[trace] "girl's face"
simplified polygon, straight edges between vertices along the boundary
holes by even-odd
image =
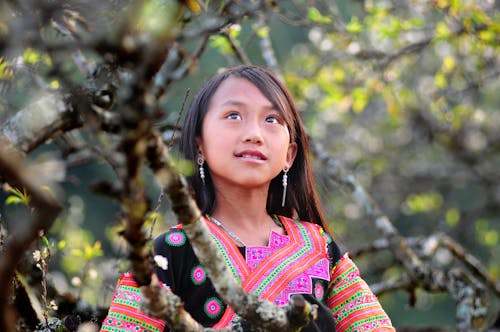
[[[297,143],[290,143],[290,135],[286,124],[281,114],[254,84],[245,79],[231,76],[222,82],[211,98],[208,110],[203,121],[201,137],[196,138],[199,151],[205,159],[210,169],[212,179],[217,191],[222,190],[224,186],[235,186],[245,188],[268,188],[270,181],[279,174],[282,169],[291,167],[297,151]]]

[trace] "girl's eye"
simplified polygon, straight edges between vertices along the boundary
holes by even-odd
[[[277,116],[271,115],[273,116],[270,116],[266,117],[265,121],[269,123],[272,123],[277,124],[281,123],[280,120]]]
[[[242,119],[241,118],[241,117],[238,113],[234,112],[232,112],[226,116],[227,119],[236,120]]]

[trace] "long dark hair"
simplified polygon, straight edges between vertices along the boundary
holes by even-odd
[[[290,141],[297,143],[297,155],[288,173],[288,185],[285,205],[282,208],[282,173],[270,181],[266,209],[269,214],[276,214],[311,222],[321,225],[326,231],[327,225],[314,185],[309,158],[309,145],[303,125],[292,98],[288,90],[271,71],[258,66],[244,65],[228,69],[212,77],[206,83],[197,94],[191,103],[187,113],[181,139],[180,149],[186,159],[197,165],[198,149],[195,138],[202,136],[202,124],[205,116],[208,111],[211,98],[222,82],[230,77],[244,78],[254,84],[282,114],[290,132]],[[195,200],[203,213],[211,213],[215,205],[215,190],[206,164],[206,169],[204,186],[197,172],[187,179],[194,193]]]

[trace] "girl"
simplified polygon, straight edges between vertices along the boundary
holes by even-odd
[[[280,305],[286,305],[293,294],[302,294],[307,301],[318,306],[318,318],[302,331],[394,331],[390,320],[365,282],[360,278],[358,269],[346,254],[342,255],[338,247],[326,230],[326,222],[314,187],[308,156],[308,144],[302,123],[289,93],[283,84],[268,70],[254,66],[241,66],[230,69],[211,78],[198,93],[190,106],[182,134],[181,150],[185,157],[198,165],[198,172],[188,179],[198,205],[205,215],[205,220],[232,274],[245,290]],[[156,272],[159,279],[184,301],[185,308],[202,325],[217,328],[226,327],[240,318],[224,304],[206,275],[204,267],[200,265],[180,225],[172,228],[155,240],[155,254],[167,258],[168,268],[157,268]],[[119,331],[127,324],[130,330],[139,326],[144,330],[163,330],[165,323],[138,312],[136,301],[122,301],[127,298],[137,298],[138,290],[130,275],[125,274],[120,280],[107,318],[103,323],[102,331]]]

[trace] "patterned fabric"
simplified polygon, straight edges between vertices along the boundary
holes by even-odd
[[[156,318],[151,317],[144,313],[139,308],[139,304],[142,297],[137,284],[130,273],[124,273],[118,281],[108,314],[101,327],[101,331],[126,332],[156,332],[163,331],[166,323]]]
[[[315,264],[308,268],[285,286],[283,290],[279,293],[274,301],[278,306],[286,305],[289,301],[292,294],[311,294],[313,290],[313,277],[330,281],[329,268],[329,264],[325,251],[325,257],[313,263]],[[266,259],[277,250],[288,244],[289,240],[288,236],[281,235],[273,231],[271,234],[269,242],[269,246],[250,246],[246,248],[246,261],[251,271],[254,271],[260,263]]]
[[[380,305],[376,297],[359,275],[359,271],[346,253],[343,257],[338,247],[328,234],[318,225],[307,222],[298,222],[280,216],[279,220],[285,231],[285,236],[275,232],[271,232],[268,246],[237,247],[233,240],[219,227],[207,220],[206,221],[215,242],[231,274],[244,290],[280,305],[286,305],[293,294],[302,294],[307,301],[318,306],[318,318],[302,329],[303,332],[366,331],[395,331],[388,317]],[[208,277],[205,269],[197,259],[181,225],[177,225],[155,240],[155,261],[160,263],[156,269],[157,277],[182,299],[185,308],[202,326],[220,328],[228,326],[239,319],[232,309],[225,305]],[[140,292],[130,274],[125,274],[119,281],[106,319],[103,323],[101,331],[164,331],[170,331],[163,322],[146,315],[138,310],[138,304],[141,297]]]
[[[285,229],[286,237],[272,232],[270,238],[269,246],[264,247],[256,246],[249,246],[246,250],[246,261],[231,261],[230,266],[243,264],[235,270],[244,272],[239,277],[243,289],[248,292],[270,301],[274,301],[278,306],[287,304],[292,294],[311,294],[313,290],[312,277],[329,281],[329,267],[326,241],[316,224],[303,222],[296,222],[288,218],[281,217],[280,221]],[[219,232],[220,228],[212,223],[208,224],[218,241],[225,243],[226,247],[235,247],[234,241],[224,232]],[[220,328],[228,326],[238,318],[229,306],[220,321],[213,328]]]
[[[346,253],[332,270],[332,278],[327,299],[327,304],[331,308],[336,325],[336,332],[351,331],[395,331],[390,320],[380,305],[377,298],[371,291],[365,281],[361,279],[358,269]]]

